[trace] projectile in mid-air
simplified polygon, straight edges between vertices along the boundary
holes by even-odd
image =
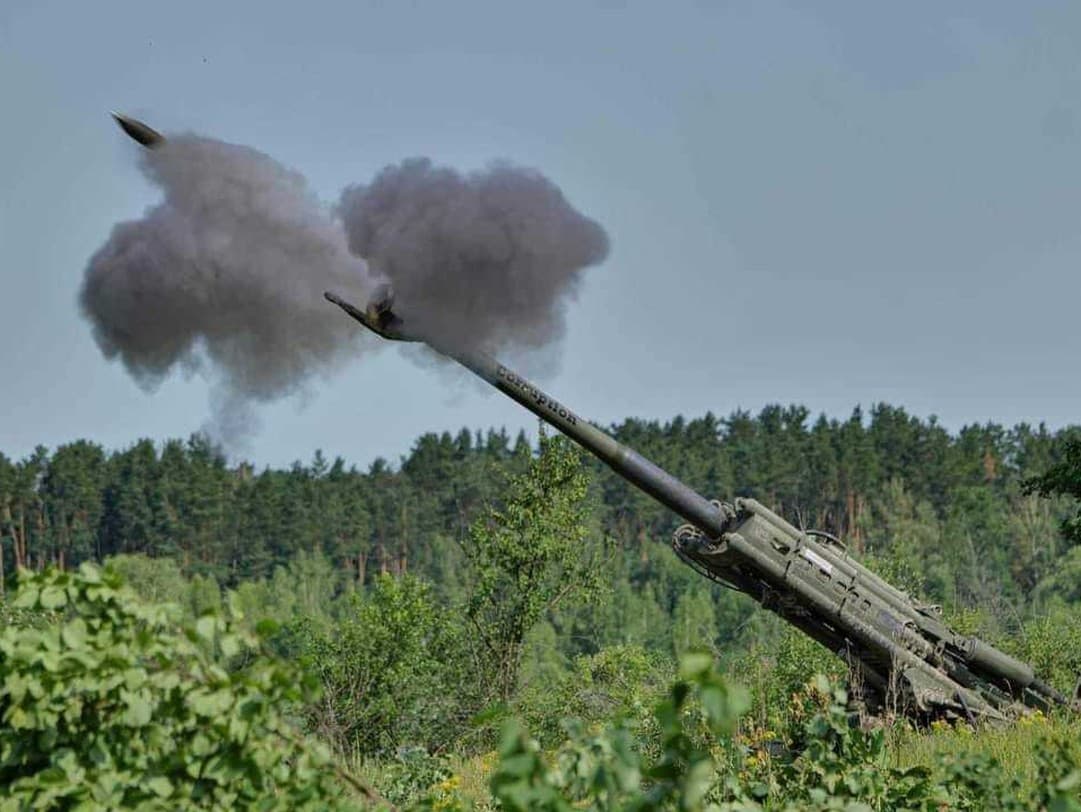
[[[164,136],[141,121],[117,112],[110,113],[122,130],[134,140],[146,148],[151,149],[165,141]]]

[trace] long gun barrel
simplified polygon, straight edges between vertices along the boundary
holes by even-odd
[[[576,414],[560,402],[490,356],[476,352],[445,352],[461,364],[581,445],[620,475],[708,535],[719,535],[725,531],[728,519],[724,510],[634,450],[617,441],[608,434]]]
[[[718,535],[724,532],[726,517],[722,509],[640,454],[617,441],[605,432],[579,416],[527,380],[485,353],[443,348],[430,340],[425,342],[438,352],[453,359],[575,441],[609,466],[617,473],[709,535]],[[363,312],[329,291],[325,294],[326,298],[382,337],[394,340],[418,340],[400,331],[401,322],[390,310],[389,291],[384,287]]]
[[[941,620],[939,608],[915,601],[850,557],[842,542],[826,532],[800,530],[753,499],[738,498],[731,505],[710,500],[574,412],[565,405],[484,352],[440,346],[439,342],[410,333],[393,310],[389,288],[382,288],[363,311],[329,292],[325,296],[378,335],[393,340],[424,341],[436,351],[453,359],[578,443],[623,477],[689,522],[676,531],[672,544],[678,555],[703,575],[744,593],[847,660],[863,684],[863,698],[873,707],[892,705],[917,718],[942,717],[1005,722],[1027,707],[1078,706],[1035,676],[1032,667],[979,639],[954,632]]]

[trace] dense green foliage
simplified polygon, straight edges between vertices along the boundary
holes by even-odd
[[[1037,493],[1046,497],[1070,497],[1075,500],[1076,511],[1062,520],[1061,527],[1062,537],[1073,547],[1055,563],[1054,570],[1041,585],[1041,594],[1045,596],[1057,596],[1071,602],[1081,601],[1081,436],[1065,436],[1055,463],[1046,471],[1025,481],[1023,486],[1026,493]]]
[[[279,711],[319,702],[302,671],[258,652],[257,641],[211,612],[192,624],[178,623],[175,605],[142,603],[120,585],[118,575],[85,564],[78,573],[24,574],[11,606],[19,614],[0,636],[0,809],[339,809],[396,804],[409,808],[459,809],[472,805],[447,763],[416,748],[403,751],[384,774],[382,795],[334,764],[327,751],[292,726]],[[1048,727],[1030,739],[1031,778],[1021,781],[972,739],[926,764],[897,765],[887,746],[887,730],[855,726],[846,705],[846,693],[819,676],[792,697],[783,730],[764,734],[746,721],[750,695],[716,670],[708,653],[689,653],[680,662],[678,678],[650,707],[629,707],[598,726],[574,717],[575,705],[559,708],[568,735],[545,752],[517,721],[505,722],[488,780],[492,800],[505,810],[716,810],[722,812],[821,810],[1081,810],[1081,751],[1076,728]],[[649,663],[634,665],[633,651],[582,664],[592,680],[630,678],[620,690],[639,695]],[[417,583],[382,580],[376,606],[399,605],[407,618],[419,595]],[[379,671],[385,663],[377,653],[370,667]]]
[[[433,600],[429,587],[407,575],[396,578],[381,575],[366,595],[352,595],[333,624],[321,624],[309,617],[296,620],[290,627],[296,648],[303,654],[322,683],[322,697],[306,709],[309,727],[341,752],[389,754],[402,744],[421,744],[433,750],[447,749],[480,705],[475,692],[462,690],[462,683],[471,675],[460,625]]]
[[[112,454],[83,441],[13,463],[0,455],[0,555],[8,601],[0,601],[0,779],[15,807],[62,796],[105,805],[334,805],[377,798],[349,776],[360,771],[395,805],[448,808],[496,800],[505,807],[660,809],[1076,809],[1081,775],[1075,722],[1039,720],[1003,743],[982,734],[853,727],[843,707],[844,664],[746,599],[701,578],[663,547],[677,519],[560,439],[543,436],[536,452],[521,438],[463,433],[424,436],[396,468],[379,460],[365,473],[322,458],[281,471],[232,466],[201,437],[156,448],[148,441]],[[1081,433],[971,426],[955,435],[886,406],[847,421],[809,420],[796,407],[662,425],[629,420],[613,430],[621,438],[710,496],[754,495],[796,522],[841,533],[854,552],[895,583],[943,604],[950,621],[1024,658],[1067,692],[1081,668],[1081,513]],[[105,561],[104,572],[78,565]]]
[[[143,604],[120,586],[119,577],[85,564],[77,573],[23,574],[13,606],[48,623],[11,623],[0,634],[0,809],[59,808],[84,809],[319,809],[345,801],[340,788],[331,778],[329,751],[317,743],[307,742],[282,719],[281,710],[303,701],[315,687],[303,673],[285,664],[256,656],[227,670],[222,662],[242,657],[255,642],[212,614],[181,628],[170,606]]]
[[[438,585],[450,580],[460,551],[458,542],[475,518],[504,492],[509,476],[523,471],[530,449],[522,437],[513,442],[503,432],[473,433],[464,430],[457,435],[424,435],[396,468],[379,459],[363,472],[317,453],[309,464],[256,472],[247,464],[232,465],[200,436],[156,446],[146,439],[113,454],[83,440],[16,461],[0,456],[0,535],[6,572],[16,565],[37,568],[49,562],[66,567],[127,552],[175,559],[186,574],[209,574],[225,585],[269,576],[299,552],[321,549],[340,570],[363,582],[374,572],[413,570]],[[661,423],[629,420],[612,428],[614,434],[709,496],[751,494],[791,519],[841,535],[857,548],[886,552],[896,543],[927,558],[927,585],[949,597],[980,599],[1002,592],[1015,599],[1056,569],[1053,564],[1073,541],[1056,533],[1063,506],[1026,496],[1020,486],[1024,478],[1049,472],[1039,491],[1069,493],[1055,486],[1056,469],[1066,476],[1081,442],[1076,430],[1053,433],[1041,427],[968,426],[952,436],[934,421],[921,420],[883,404],[844,421],[810,418],[803,407],[768,407],[755,417],[745,413]],[[594,495],[600,532],[639,556],[667,537],[676,518],[591,460],[595,476]]]
[[[624,723],[594,733],[577,728],[550,759],[517,725],[507,725],[500,748],[501,760],[491,779],[491,792],[504,808],[518,812],[529,810],[710,810],[734,812],[845,810],[855,812],[906,810],[1050,810],[1054,812],[1081,812],[1081,750],[1075,731],[1040,733],[1027,757],[1035,766],[1029,782],[1009,778],[1000,760],[970,745],[963,750],[938,756],[932,765],[896,765],[890,756],[884,729],[865,730],[853,724],[846,706],[846,693],[820,676],[796,700],[786,728],[772,744],[783,746],[783,753],[773,758],[748,735],[739,735],[740,716],[748,707],[746,694],[714,670],[709,655],[693,654],[682,659],[679,679],[653,713],[660,740],[655,754],[645,753]]]
[[[463,600],[468,530],[491,508],[497,509],[511,479],[525,471],[532,452],[524,438],[462,431],[457,435],[424,435],[396,467],[378,459],[364,472],[318,453],[309,464],[256,472],[247,464],[232,465],[200,436],[156,446],[147,440],[113,453],[82,440],[14,462],[0,454],[0,570],[10,574],[15,567],[74,566],[83,561],[135,554],[171,559],[186,577],[197,575],[228,587],[269,582],[304,553],[330,565],[329,578],[338,590],[372,583],[377,574],[411,572],[431,584],[441,604]],[[709,496],[752,494],[793,521],[839,534],[891,576],[930,599],[951,607],[980,606],[983,626],[996,632],[1015,631],[1019,620],[1057,601],[1077,601],[1081,572],[1081,544],[1059,526],[1071,520],[1071,492],[1055,475],[1067,476],[1081,442],[1077,428],[1053,433],[1041,427],[968,426],[953,436],[938,425],[882,404],[843,421],[810,418],[802,407],[768,407],[755,417],[745,413],[661,423],[627,420],[612,432]],[[564,659],[627,643],[666,653],[699,645],[730,651],[745,632],[761,632],[748,601],[717,592],[661,551],[678,519],[594,461],[585,460],[593,478],[585,502],[592,511],[583,546],[597,556],[603,539],[613,544],[602,573],[613,599],[581,610],[566,606],[552,616]],[[213,585],[204,583],[203,598],[213,600]],[[1025,480],[1041,474],[1046,478],[1023,489]]]

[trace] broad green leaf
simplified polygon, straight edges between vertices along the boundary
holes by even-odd
[[[704,799],[710,788],[714,774],[714,763],[708,759],[703,759],[689,769],[683,781],[682,792],[680,799],[680,808],[684,810],[696,810],[701,808]]]
[[[151,704],[142,693],[134,693],[124,692],[122,696],[126,708],[123,718],[123,724],[132,727],[141,727],[146,725],[150,722],[152,714]]]
[[[225,658],[231,658],[236,656],[239,652],[241,648],[239,638],[235,635],[229,634],[221,637],[219,643],[222,654]]]
[[[1056,789],[1060,792],[1071,792],[1081,787],[1081,764],[1078,768],[1073,770],[1056,784]]]
[[[64,624],[61,631],[61,638],[65,646],[71,649],[76,649],[81,648],[85,645],[88,630],[86,622],[80,617],[76,617]]]
[[[25,584],[21,584],[17,593],[11,604],[14,608],[25,609],[32,609],[37,606],[40,595],[40,590],[33,585]]]
[[[165,776],[157,776],[148,780],[145,784],[146,788],[161,798],[169,797],[173,792],[173,784]]]
[[[210,642],[214,640],[217,628],[217,619],[211,615],[202,615],[196,622],[196,631],[199,637]]]
[[[40,598],[41,606],[46,609],[53,610],[61,608],[65,606],[67,602],[67,597],[64,589],[58,586],[48,585],[41,591]]]
[[[193,711],[200,716],[213,717],[223,713],[231,707],[233,699],[232,694],[226,690],[210,692],[199,691],[189,696],[189,703]]]
[[[684,679],[693,679],[708,671],[713,666],[713,658],[710,654],[703,652],[691,652],[684,655],[680,662],[680,676]]]

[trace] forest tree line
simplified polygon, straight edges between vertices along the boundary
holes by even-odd
[[[460,556],[459,541],[480,510],[498,498],[510,475],[522,471],[533,450],[523,434],[512,440],[504,431],[463,431],[422,435],[396,466],[378,458],[365,471],[317,451],[309,463],[256,471],[247,463],[233,464],[202,435],[156,444],[146,438],[115,452],[83,439],[13,461],[0,453],[0,568],[41,568],[49,563],[66,569],[81,562],[132,553],[175,559],[185,573],[212,576],[223,586],[266,577],[301,551],[320,550],[355,581],[366,583],[374,573],[410,571],[439,584]],[[1044,426],[970,425],[953,434],[938,424],[884,404],[842,420],[812,417],[802,406],[768,406],[755,415],[746,412],[662,422],[629,419],[610,427],[613,434],[709,497],[752,495],[798,525],[827,530],[845,539],[854,550],[905,561],[931,598],[968,603],[1026,600],[1065,566],[1078,567],[1058,532],[1066,505],[1023,493],[1021,483],[1059,461],[1064,438],[1078,435],[1077,427],[1052,432]],[[628,557],[632,577],[642,578],[658,542],[665,545],[679,518],[589,458],[598,537],[610,538]]]

